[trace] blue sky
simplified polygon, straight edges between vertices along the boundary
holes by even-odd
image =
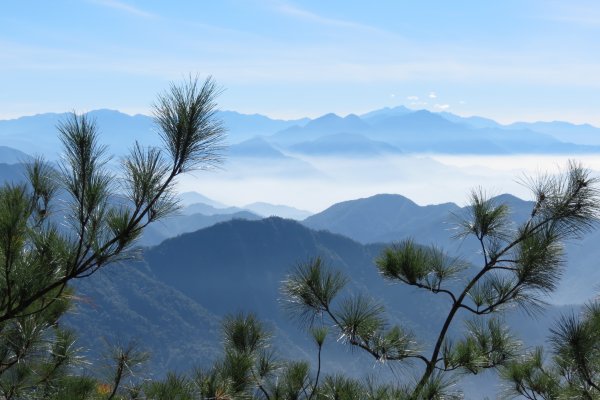
[[[296,1],[274,0],[216,1],[54,0],[0,2],[0,119],[46,112],[110,108],[132,113],[147,113],[155,95],[173,81],[191,74],[212,75],[226,89],[219,100],[222,108],[283,118],[314,117],[330,112],[358,114],[385,106],[405,105],[410,107],[449,111],[462,115],[482,115],[506,122],[518,120],[562,120],[600,124],[600,1],[505,0],[501,2],[479,1]]]

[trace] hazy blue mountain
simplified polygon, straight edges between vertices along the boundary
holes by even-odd
[[[600,242],[600,224],[597,224],[595,230],[578,239],[568,242],[566,246],[566,252],[568,259],[567,270],[563,277],[558,291],[557,296],[563,303],[567,302],[582,303],[598,296],[600,287],[600,268],[598,268],[598,260],[600,260],[600,249],[597,247]]]
[[[259,135],[269,135],[295,125],[302,126],[306,124],[311,119],[305,118],[294,120],[286,120],[272,119],[259,114],[243,114],[233,111],[221,111],[216,115],[223,120],[224,124],[228,131],[228,142],[233,143],[237,143]]]
[[[255,217],[261,216],[264,217],[275,216],[300,220],[312,215],[311,212],[284,205],[277,205],[264,202],[257,202],[240,207],[233,207],[224,205],[198,193],[194,192],[186,192],[179,195],[183,206],[179,213],[186,215],[201,214],[208,216],[215,216],[220,218],[226,215],[233,215],[244,217],[244,212],[247,218],[251,214]]]
[[[475,253],[479,252],[478,244],[454,240],[459,222],[468,212],[468,207],[460,207],[453,203],[449,203],[421,206],[403,196],[396,194],[381,194],[370,197],[347,201],[335,204],[323,211],[305,219],[302,224],[312,229],[324,230],[343,235],[363,243],[383,243],[398,242],[405,239],[412,238],[418,243],[426,245],[436,245],[459,250],[464,254]],[[529,216],[533,203],[522,200],[510,194],[504,194],[495,197],[494,202],[507,204],[511,210],[511,219],[516,222],[522,222]]]
[[[76,329],[78,336],[77,345],[85,349],[89,358],[101,362],[108,344],[136,342],[140,348],[151,353],[151,361],[143,371],[144,375],[160,377],[170,371],[189,373],[192,368],[199,366],[208,366],[222,356],[221,315],[217,315],[177,289],[157,280],[148,269],[145,260],[139,262],[119,263],[108,266],[90,277],[74,282],[77,292],[73,310],[60,322]],[[283,350],[283,354],[290,359],[308,359],[310,355],[269,319],[264,319],[267,326],[273,331],[275,347]],[[238,310],[232,309],[228,314],[234,314]]]
[[[115,110],[108,110],[104,109],[91,111],[87,114],[94,119],[95,119],[100,133],[100,140],[109,146],[109,153],[122,154],[126,154],[136,140],[144,146],[159,146],[162,142],[159,135],[157,134],[155,125],[152,118],[148,116],[139,114],[133,115],[125,114]]]
[[[372,261],[381,251],[381,245],[365,246],[339,235],[312,231],[292,221],[275,218],[269,218],[258,221],[235,220],[215,225],[206,229],[167,240],[160,245],[146,251],[144,258],[157,279],[177,289],[218,315],[241,309],[257,311],[258,315],[271,321],[297,343],[306,344],[305,336],[289,318],[281,303],[280,286],[286,275],[298,263],[318,255],[347,274],[352,281],[348,289],[352,292],[361,292],[373,296],[388,307],[391,321],[396,323],[400,322],[415,331],[420,340],[427,342],[438,328],[448,305],[445,298],[424,293],[398,285],[391,285],[381,279]],[[363,374],[368,370],[382,372],[387,371],[364,354],[358,352],[348,353],[347,349],[331,344],[328,350],[328,368],[341,368],[348,373]],[[531,342],[546,325],[534,327],[532,321],[520,324],[519,332],[527,332],[527,341]],[[454,329],[461,329],[461,324],[457,323]]]
[[[29,155],[19,150],[6,146],[0,146],[0,163],[8,164],[12,164],[25,163],[30,162],[33,158]]]
[[[600,152],[600,146],[589,146],[563,142],[548,134],[536,132],[530,129],[509,129],[491,121],[477,117],[465,118],[430,112],[426,110],[410,111],[402,109],[378,110],[364,120],[357,116],[352,115],[342,118],[334,114],[328,114],[307,123],[304,127],[294,126],[270,136],[269,140],[284,146],[291,146],[290,150],[316,154],[330,154],[336,150],[341,153],[356,152],[356,135],[362,135],[371,140],[387,143],[407,153],[485,154],[504,154],[585,153]],[[372,144],[364,149],[364,153],[373,154]]]
[[[14,184],[24,182],[26,177],[26,172],[24,164],[12,164],[0,163],[0,185],[8,183]]]
[[[27,116],[16,119],[6,120],[0,120],[0,141],[5,145],[33,155],[43,154],[51,159],[58,159],[59,144],[56,127],[59,121],[65,118],[66,114],[47,113],[31,116]]]
[[[31,154],[43,154],[52,159],[57,159],[60,151],[60,143],[57,136],[57,125],[66,119],[69,113],[48,113],[9,120],[0,120],[0,139],[3,144]],[[161,141],[156,131],[152,117],[140,114],[131,116],[114,110],[103,109],[91,111],[87,114],[96,120],[102,143],[108,145],[110,154],[125,155],[135,139],[142,144],[155,146],[160,145]],[[305,118],[291,121],[275,120],[259,115],[247,115],[229,111],[222,111],[218,113],[228,133],[227,143],[236,143],[257,135],[269,135],[293,125],[302,126],[309,120]]]
[[[185,207],[197,203],[201,203],[209,205],[216,208],[226,208],[227,206],[219,202],[209,198],[197,192],[192,191],[188,192],[179,193],[177,196],[182,206]]]
[[[337,130],[340,132],[346,132],[351,133],[356,131],[360,131],[364,129],[368,129],[369,125],[364,122],[356,114],[350,114],[345,117],[340,117],[333,113],[329,113],[324,115],[309,122],[304,126],[308,130]]]
[[[468,207],[460,207],[453,203],[445,203],[433,205],[420,206],[404,196],[396,194],[379,194],[370,197],[336,203],[325,210],[305,219],[302,224],[312,229],[325,230],[343,235],[363,243],[396,242],[410,237],[422,244],[449,244],[456,232],[456,226],[461,217],[468,211]],[[517,222],[523,221],[529,216],[533,202],[525,201],[509,194],[503,194],[493,198],[495,202],[507,204],[511,210],[511,219]]]
[[[464,131],[464,125],[451,122],[436,114],[425,110],[419,110],[413,112],[396,115],[387,116],[378,120],[372,124],[375,132],[379,133],[398,132],[420,132],[429,134],[444,135],[446,136],[452,133],[459,133]]]
[[[308,338],[289,317],[282,307],[279,290],[282,281],[293,266],[300,262],[319,254],[357,278],[356,288],[360,287],[366,272],[372,279],[377,277],[376,272],[363,270],[371,264],[375,248],[364,246],[338,235],[314,232],[293,221],[279,218],[270,218],[258,221],[232,220],[198,231],[167,240],[155,247],[145,250],[143,257],[154,278],[181,292],[217,315],[223,315],[240,311],[254,311],[263,319],[273,324],[297,345],[305,346],[307,353],[302,359],[314,360],[313,348]],[[341,369],[340,359],[355,360],[355,355],[351,355],[332,339],[328,351],[329,356],[325,364],[329,368]],[[348,373],[360,374],[365,371],[364,366],[375,364],[371,358],[358,356],[359,360],[364,359],[366,363],[352,362],[347,369]],[[283,356],[297,358],[298,354],[290,353],[293,347],[281,349]]]
[[[156,245],[169,238],[175,237],[184,233],[193,232],[213,225],[217,223],[234,219],[239,219],[254,220],[261,219],[261,216],[248,211],[238,211],[230,213],[203,215],[205,214],[196,213],[187,215],[177,215],[166,218],[148,226],[138,240],[136,245],[145,246],[151,246]]]
[[[460,123],[468,125],[474,128],[501,128],[504,126],[491,119],[482,117],[474,116],[464,117],[448,112],[439,112],[438,114],[449,121],[456,123]]]
[[[502,137],[498,137],[488,130],[476,130],[462,123],[451,122],[437,114],[424,110],[411,113],[382,119],[373,125],[373,137],[379,140],[383,140],[396,145],[405,151],[418,152],[426,152],[490,154],[504,154],[511,153],[511,149],[506,147],[501,140],[499,144],[497,139],[506,139]],[[529,137],[525,136],[520,139],[525,142]]]
[[[392,108],[386,107],[379,109],[360,115],[361,119],[371,124],[383,119],[394,116],[404,115],[413,112],[413,110],[409,109],[404,106],[398,106]]]
[[[285,154],[274,145],[270,143],[263,137],[255,137],[237,144],[230,146],[225,153],[225,158],[224,169],[231,172],[234,178],[239,179],[243,177],[248,171],[252,171],[253,176],[257,176],[283,178],[305,178],[311,176],[318,176],[322,173],[308,162],[289,154]]]
[[[68,117],[68,113],[57,114],[52,113],[22,117],[17,119],[0,121],[0,140],[5,144],[31,154],[42,154],[51,160],[58,159],[61,149],[57,127],[59,123]],[[89,111],[88,115],[96,121],[101,142],[108,146],[108,154],[119,156],[126,154],[135,140],[144,145],[160,145],[160,138],[153,130],[153,123],[150,117],[139,115],[132,116],[112,110],[102,110]]]
[[[187,206],[181,209],[179,213],[186,215],[201,214],[209,216],[220,214],[232,214],[247,211],[243,209],[238,207],[231,207],[225,206],[222,208],[203,203],[195,203]]]
[[[200,311],[192,311],[188,299],[211,315],[220,316],[241,311],[253,311],[275,328],[277,347],[285,358],[314,360],[314,349],[308,337],[288,316],[282,307],[279,291],[281,283],[290,269],[298,262],[319,254],[356,277],[357,283],[352,287],[359,288],[365,274],[377,279],[375,270],[362,271],[363,266],[371,266],[375,247],[364,246],[344,237],[327,233],[315,233],[295,222],[278,218],[256,221],[232,220],[195,232],[169,239],[157,246],[144,250],[142,263],[129,264],[128,268],[112,267],[98,280],[84,281],[90,285],[80,290],[86,300],[68,322],[79,330],[83,324],[85,333],[93,332],[93,338],[114,334],[127,338],[133,336],[157,349],[160,361],[175,353],[167,365],[174,365],[186,351],[190,359],[183,363],[182,369],[191,362],[205,365],[212,360],[199,351],[190,352],[190,348],[204,346],[206,333],[193,340],[188,326],[203,329],[196,316]],[[342,371],[342,363],[348,373],[360,375],[375,365],[375,361],[363,355],[350,354],[331,337],[327,351],[329,355],[324,364],[329,370]],[[167,335],[178,335],[178,340],[173,342],[173,346],[179,346],[181,340],[190,340],[190,345],[172,349]],[[129,318],[136,325],[131,334],[127,333],[124,325]],[[156,332],[155,321],[171,325],[163,332]],[[213,333],[209,322],[214,349],[218,351],[220,341]],[[178,331],[178,325],[190,319],[196,318],[197,324],[191,322]],[[112,313],[124,316],[117,318],[113,330]],[[165,367],[155,363],[155,367],[163,372]],[[153,301],[142,301],[145,296],[151,296]],[[110,275],[117,268],[121,274]],[[158,287],[146,280],[158,283]]]
[[[347,201],[335,204],[323,211],[305,219],[302,223],[306,226],[318,230],[327,230],[334,233],[338,233],[363,243],[371,243],[399,241],[408,237],[414,237],[419,243],[428,244],[442,241],[446,242],[453,233],[444,229],[452,219],[452,214],[459,211],[460,207],[452,203],[421,207],[406,197],[394,194],[380,194],[367,198]]]
[[[423,110],[408,114],[384,119],[373,125],[373,137],[396,145],[405,151],[416,152],[423,152],[467,154],[514,154],[533,153],[537,154],[550,153],[594,153],[600,151],[600,146],[589,146],[563,142],[548,134],[536,132],[529,129],[510,129],[495,127],[488,127],[474,128],[466,121],[452,122],[440,115]]]
[[[198,364],[208,364],[219,357],[220,317],[211,312],[195,301],[173,288],[153,278],[142,262],[110,265],[88,278],[79,280],[75,284],[77,295],[74,309],[62,320],[65,325],[74,327],[78,335],[78,345],[89,350],[88,354],[92,359],[100,358],[108,343],[119,343],[126,344],[130,341],[135,341],[143,349],[149,350],[152,354],[151,369],[145,373],[161,375],[170,370],[186,371]]]
[[[296,264],[318,254],[336,268],[343,270],[351,280],[348,290],[355,293],[361,292],[374,297],[387,307],[391,323],[401,323],[412,330],[426,347],[440,327],[448,306],[446,298],[399,285],[392,285],[382,280],[372,261],[381,252],[382,245],[362,245],[342,236],[325,232],[315,232],[291,220],[270,218],[258,221],[234,220],[167,240],[155,247],[144,250],[141,262],[111,267],[90,279],[78,281],[78,289],[81,296],[76,312],[69,318],[69,324],[84,333],[82,343],[98,349],[98,338],[115,335],[123,340],[133,337],[155,352],[154,373],[159,374],[169,367],[186,368],[190,363],[204,365],[212,361],[220,348],[216,320],[223,315],[240,311],[254,311],[276,329],[277,347],[282,357],[314,361],[314,347],[285,311],[279,289],[286,275]],[[340,371],[357,376],[367,373],[387,376],[388,368],[359,351],[351,351],[330,336],[324,352],[324,373]],[[518,312],[507,315],[507,321],[527,344],[541,344],[548,332],[548,328],[562,309],[550,306],[549,311],[534,320]],[[462,324],[458,320],[451,329],[452,335],[462,330]],[[469,393],[481,393],[472,386]],[[488,386],[485,393],[496,391]]]
[[[223,166],[224,174],[219,175],[225,179],[242,180],[250,178],[281,179],[295,179],[322,178],[325,174],[309,162],[286,152],[285,154],[276,149],[272,152],[274,148],[269,144],[265,142],[258,142],[256,147],[252,145],[246,147],[244,143],[245,148],[235,156],[226,157]]]
[[[201,303],[213,303],[217,313],[225,313],[242,305],[251,309],[260,310],[265,317],[283,316],[277,303],[278,287],[286,272],[296,263],[322,253],[329,254],[328,259],[335,254],[342,267],[351,269],[360,268],[361,263],[370,263],[374,254],[368,248],[342,236],[324,232],[314,232],[294,221],[274,217],[256,221],[234,220],[218,224],[206,229],[167,240],[158,246],[147,250],[144,256],[154,274],[162,281],[187,293]],[[168,257],[172,260],[168,263],[174,267],[164,268]],[[204,290],[197,290],[200,283]]]
[[[277,216],[277,217],[286,218],[297,220],[302,220],[308,217],[313,214],[311,212],[284,205],[276,205],[268,203],[262,202],[256,202],[251,204],[245,205],[243,208],[251,211],[255,213],[264,217]]]
[[[362,245],[342,236],[326,232],[313,231],[293,221],[279,218],[268,218],[256,221],[233,220],[168,240],[146,251],[143,257],[156,278],[178,289],[219,315],[241,307],[255,310],[261,315],[274,321],[281,327],[288,326],[289,322],[279,302],[279,287],[286,274],[298,263],[318,255],[347,273],[354,282],[350,290],[359,291],[365,290],[389,304],[407,304],[403,307],[391,306],[392,318],[402,318],[419,331],[439,325],[439,321],[429,321],[423,316],[443,312],[445,301],[438,303],[435,296],[423,296],[431,300],[426,304],[407,306],[419,301],[414,289],[397,286],[391,287],[381,279],[374,265],[374,258],[380,254],[383,245]]]
[[[471,241],[455,240],[458,219],[469,210],[465,207],[460,207],[452,203],[435,205],[421,206],[400,195],[377,195],[367,198],[348,201],[336,204],[302,221],[303,224],[313,229],[325,230],[335,233],[341,234],[363,243],[392,242],[412,238],[421,244],[433,244],[450,250],[451,254],[460,255],[473,262],[480,261],[480,252],[477,243]],[[600,240],[600,224],[597,229],[576,240],[566,243],[567,271],[559,288],[552,301],[558,303],[582,303],[595,296],[597,288],[589,282],[600,282],[600,271],[597,267],[597,261],[600,257],[600,251],[596,245]],[[512,221],[524,222],[529,216],[533,206],[533,202],[522,200],[508,193],[495,197],[495,202],[507,204],[510,208]]]
[[[293,152],[317,156],[326,156],[371,157],[388,154],[403,154],[401,150],[387,143],[369,139],[363,135],[351,133],[336,133],[338,134],[327,135],[308,142],[303,142],[290,146],[288,149]]]
[[[237,157],[267,158],[270,159],[284,159],[288,157],[278,150],[261,137],[255,137],[231,146],[227,150],[226,156]]]
[[[244,157],[265,157],[269,158],[286,157],[266,141],[286,146],[313,141],[332,135],[343,134],[360,134],[371,140],[383,142],[407,152],[432,152],[460,154],[575,153],[600,152],[599,129],[588,125],[576,125],[558,122],[546,123],[518,123],[505,127],[485,118],[475,117],[464,118],[448,113],[434,113],[424,110],[411,111],[403,107],[378,109],[361,117],[351,114],[344,118],[330,113],[313,120],[304,119],[288,121],[271,119],[260,115],[246,115],[226,110],[219,113],[228,132],[227,142],[232,145],[228,154],[233,158]],[[3,145],[34,155],[44,155],[51,160],[59,159],[61,147],[58,139],[56,125],[67,117],[67,113],[49,113],[9,120],[0,120],[0,140]],[[135,140],[145,145],[155,146],[161,143],[151,117],[143,115],[132,116],[112,110],[96,110],[88,113],[97,123],[102,143],[108,145],[108,152],[118,158],[127,153]],[[343,138],[339,136],[333,136],[321,143],[304,144],[311,153],[330,154],[334,145],[331,140]],[[346,150],[339,151],[353,153],[357,136],[349,135],[336,146]],[[264,139],[251,139],[261,134]]]
[[[600,128],[587,124],[577,124],[561,121],[557,121],[545,122],[541,121],[535,122],[517,122],[506,125],[502,125],[490,119],[476,116],[467,117],[463,117],[447,112],[441,112],[438,114],[452,122],[464,123],[474,128],[493,128],[512,129],[532,131],[549,135],[562,142],[595,146],[600,145]]]
[[[508,125],[507,128],[516,129],[526,129],[547,134],[552,136],[559,140],[566,142],[587,145],[600,145],[600,128],[587,124],[576,124],[560,121],[554,121],[550,122],[535,122],[533,123],[519,122]]]
[[[365,122],[361,120],[358,116],[351,114],[345,117],[341,117],[330,113],[310,121],[304,126],[295,126],[288,128],[270,136],[270,140],[283,145],[289,145],[309,140],[313,140],[327,135],[339,133],[363,133],[369,130],[370,126]]]

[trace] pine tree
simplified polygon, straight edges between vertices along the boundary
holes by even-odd
[[[509,395],[520,396],[530,399],[600,399],[600,304],[597,300],[586,305],[580,315],[573,313],[564,316],[559,319],[550,333],[551,352],[552,356],[550,360],[544,360],[544,349],[539,347],[507,364],[501,371]]]
[[[178,206],[173,190],[178,176],[186,171],[213,167],[220,162],[224,128],[216,116],[215,98],[220,92],[212,77],[201,83],[191,78],[180,85],[173,84],[159,96],[153,110],[158,133],[164,144],[163,148],[147,148],[136,142],[121,163],[121,173],[115,176],[108,167],[107,148],[100,144],[98,127],[87,115],[72,114],[57,127],[63,147],[63,158],[58,170],[40,158],[27,166],[27,184],[17,185],[8,184],[0,188],[0,397],[7,399],[36,398],[70,398],[85,398],[84,394],[94,392],[92,382],[84,377],[69,378],[66,374],[78,359],[74,333],[60,327],[59,319],[68,308],[72,296],[71,281],[89,276],[108,264],[134,256],[133,247],[145,226],[172,213]],[[113,398],[125,371],[123,367],[117,374],[107,397]]]
[[[417,399],[451,398],[453,394],[447,390],[459,373],[474,373],[503,366],[519,354],[518,342],[496,315],[512,306],[518,306],[531,314],[544,305],[543,296],[555,290],[562,273],[564,261],[562,244],[565,240],[575,238],[591,229],[599,214],[600,206],[596,178],[578,164],[571,161],[566,172],[559,176],[544,176],[528,182],[536,199],[528,220],[517,226],[509,219],[510,209],[479,190],[472,191],[468,217],[459,220],[457,238],[474,237],[480,249],[481,265],[470,265],[436,247],[424,247],[407,240],[386,248],[375,263],[383,279],[424,290],[434,295],[445,296],[449,302],[449,309],[435,340],[429,347],[422,343],[418,344],[411,332],[401,326],[390,326],[386,320],[383,307],[369,297],[362,295],[339,298],[349,278],[327,265],[319,258],[301,264],[289,275],[282,288],[288,308],[308,326],[321,323],[332,326],[346,343],[364,350],[380,362],[415,360],[421,363],[422,369],[413,387],[408,390],[408,398]],[[459,312],[470,315],[464,337],[449,337],[448,333]],[[453,281],[464,283],[458,287],[448,284]]]

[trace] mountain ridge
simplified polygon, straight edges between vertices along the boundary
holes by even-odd
[[[431,152],[455,154],[533,154],[600,153],[600,129],[588,124],[572,124],[558,121],[529,123],[520,122],[504,125],[483,117],[461,117],[447,112],[437,113],[426,110],[411,110],[400,106],[375,110],[361,116],[350,114],[343,117],[329,113],[314,119],[277,120],[258,114],[243,114],[233,111],[220,111],[219,115],[228,131],[228,142],[233,146],[258,136],[266,143],[276,144],[285,147],[313,141],[323,137],[342,133],[364,135],[368,140],[382,141],[407,153]],[[0,135],[3,145],[28,153],[43,154],[50,159],[57,159],[60,152],[60,143],[56,136],[56,126],[69,113],[47,113],[0,121]],[[109,109],[97,109],[87,113],[97,120],[102,140],[110,146],[110,151],[119,156],[127,153],[129,144],[135,140],[151,146],[159,145],[161,141],[155,130],[151,117],[141,114],[130,115]],[[253,153],[247,149],[243,156]]]

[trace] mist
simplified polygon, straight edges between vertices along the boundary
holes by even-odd
[[[448,202],[465,205],[471,189],[481,187],[492,195],[509,193],[524,199],[529,199],[531,194],[525,183],[527,178],[547,173],[557,173],[568,165],[569,160],[574,160],[595,171],[600,171],[600,157],[593,155],[585,155],[575,158],[563,155],[459,156],[438,155],[393,156],[365,158],[345,157],[310,157],[287,153],[284,159],[278,160],[244,157],[228,159],[219,170],[197,172],[183,177],[177,186],[180,191],[195,191],[228,205],[239,206],[259,201],[275,204],[283,204],[314,212],[319,212],[337,202],[370,196],[381,193],[392,193],[406,196],[420,205],[436,204]]]

